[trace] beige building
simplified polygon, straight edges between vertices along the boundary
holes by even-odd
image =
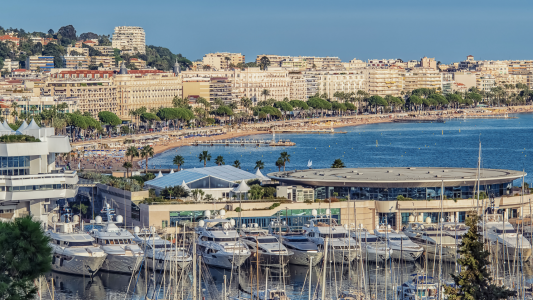
[[[281,67],[283,61],[288,60],[292,57],[290,56],[271,55],[269,54],[260,54],[262,55],[257,55],[256,59],[256,63],[259,64],[262,57],[266,57],[269,59],[271,68],[272,67]]]
[[[366,91],[371,95],[378,95],[383,97],[389,95],[399,97],[403,89],[404,70],[400,68],[382,68],[370,69],[366,70],[366,79],[367,77]]]
[[[245,63],[245,56],[240,53],[230,53],[224,52],[220,53],[210,53],[206,54],[203,58],[202,65],[206,65],[216,70],[229,69],[230,64],[236,65],[240,63]]]
[[[495,77],[489,74],[483,74],[476,79],[476,88],[481,91],[488,92],[490,92],[493,87],[495,87]]]
[[[439,71],[434,68],[414,68],[404,73],[403,84],[403,91],[412,91],[421,88],[426,88],[438,90],[442,90],[442,76]]]
[[[90,61],[91,60],[90,64],[98,67],[102,67],[108,69],[115,67],[115,59],[114,57],[106,56],[94,56],[90,57]]]
[[[284,64],[289,67],[293,67],[293,64],[300,65],[302,61],[306,61],[306,69],[327,70],[341,70],[345,68],[340,58],[336,57],[325,57],[303,56],[291,56],[269,55],[257,55],[256,59],[256,63],[259,64],[262,57],[266,56],[270,61],[270,67],[277,67],[281,66],[284,67]],[[295,63],[290,63],[292,61]]]
[[[281,67],[288,69],[292,71],[301,71],[306,70],[307,66],[307,63],[306,59],[300,58],[292,58],[288,60],[286,60],[281,62]]]
[[[112,47],[119,49],[124,52],[131,54],[136,54],[137,52],[142,54],[146,53],[145,33],[143,28],[134,26],[119,26],[115,27],[113,36],[112,41]]]
[[[129,62],[134,65],[137,69],[143,69],[147,67],[146,61],[136,58],[131,58]]]
[[[76,52],[78,53],[77,55],[88,56],[89,56],[89,48],[74,47],[68,46],[70,47],[67,47],[67,56],[74,55],[72,52]]]
[[[183,97],[188,98],[192,97],[194,98],[198,97],[202,97],[209,101],[210,99],[210,78],[202,77],[194,77],[190,78],[183,78]]]
[[[436,63],[435,58],[422,57],[420,61],[420,66],[421,68],[432,69],[437,69],[437,65]]]
[[[526,74],[529,72],[533,71],[533,61],[531,60],[515,60],[513,61],[508,61],[508,70],[509,74]]]
[[[477,85],[476,82],[476,73],[463,71],[464,72],[455,72],[454,75],[454,80],[456,83],[460,83],[464,84],[467,88],[468,89]]]
[[[315,93],[319,92],[320,95],[327,94],[329,99],[334,99],[335,92],[354,93],[360,90],[365,90],[365,85],[366,73],[363,68],[358,70],[355,70],[342,72],[330,71],[307,71],[305,74],[306,78],[309,78],[308,82],[316,89]]]
[[[114,50],[112,46],[94,46],[93,48],[96,50],[100,51],[104,56],[114,56]]]
[[[304,72],[296,71],[290,71],[288,75],[289,75],[290,84],[289,97],[290,100],[300,100],[305,101],[308,99],[307,94],[307,84]]]
[[[478,71],[483,74],[490,74],[494,76],[503,75],[505,75],[509,73],[509,65],[507,61],[478,61],[477,64],[476,71]]]
[[[3,63],[3,66],[1,70],[2,71],[12,72],[14,70],[19,69],[20,63],[19,65],[19,61],[15,60],[11,60],[10,58],[6,58]]]
[[[519,83],[526,84],[527,86],[528,82],[528,76],[527,74],[521,75],[505,74],[501,74],[503,75],[498,75],[494,76],[495,82],[495,86],[502,86],[506,84],[510,84],[515,85]]]
[[[63,67],[69,69],[88,69],[90,62],[90,57],[86,56],[72,56],[68,55],[66,56],[62,56],[63,63]]]
[[[347,70],[354,70],[361,69],[366,67],[366,63],[363,61],[355,58],[350,61],[351,62],[345,63],[343,63],[344,68]]]

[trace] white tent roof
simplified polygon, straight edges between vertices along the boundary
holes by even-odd
[[[250,189],[250,187],[246,184],[245,180],[242,180],[240,184],[232,190],[235,193],[245,193],[249,191]]]
[[[9,128],[5,128],[3,124],[3,123],[0,122],[0,131],[10,131],[13,129]]]
[[[33,118],[32,121],[30,123],[24,130],[28,130],[39,129],[41,128],[38,126],[34,120]]]
[[[4,120],[3,125],[3,126],[5,129],[5,130],[13,132],[15,131],[12,129],[11,128],[8,124],[6,120]]]
[[[181,186],[183,188],[186,190],[190,190],[190,189],[187,185],[183,179]]]
[[[172,168],[170,171],[170,174],[173,174],[174,172]]]
[[[159,173],[156,178],[159,178],[163,177],[162,173],[160,170]]]
[[[24,120],[20,127],[16,130],[20,132],[24,130],[28,127],[28,125],[25,120]]]
[[[268,178],[262,174],[259,168],[258,168],[255,174],[256,175],[258,179],[263,180],[268,180]]]

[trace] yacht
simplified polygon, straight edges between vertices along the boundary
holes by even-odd
[[[175,245],[169,241],[160,238],[160,236],[155,232],[155,228],[151,227],[147,229],[141,229],[135,225],[134,230],[134,237],[133,241],[140,245],[143,249],[145,253],[145,263],[148,267],[159,271],[169,269],[171,264],[174,264],[183,269],[189,265],[192,261],[192,259],[185,249],[179,247],[175,247]]]
[[[242,241],[247,245],[251,252],[256,254],[259,258],[259,263],[261,266],[281,268],[287,265],[291,256],[293,255],[293,252],[288,250],[277,238],[269,234],[267,230],[261,229],[259,228],[257,222],[247,227],[244,223],[240,231],[242,237]]]
[[[387,243],[381,240],[375,235],[363,229],[358,231],[352,231],[350,234],[351,236],[361,248],[362,253],[361,254],[363,258],[372,261],[385,261],[392,257],[393,251],[390,247],[387,246]]]
[[[323,252],[318,249],[318,246],[302,233],[292,231],[290,227],[284,222],[278,221],[272,221],[269,226],[269,233],[279,239],[285,247],[294,253],[289,259],[289,264],[302,265],[308,266],[311,261],[313,266],[317,265],[323,258]]]
[[[328,238],[328,255],[327,259],[335,263],[349,263],[355,259],[360,254],[360,250],[353,239],[348,236],[348,231],[345,227],[338,225],[336,220],[327,216],[330,214],[326,212],[326,216],[313,218],[303,229],[305,236],[309,238],[312,242],[316,244],[321,251],[324,247],[325,239]],[[315,217],[316,215],[316,210],[311,211]]]
[[[101,250],[90,235],[82,231],[77,231],[74,225],[79,222],[79,216],[74,216],[73,223],[70,219],[69,210],[67,206],[67,214],[61,216],[61,222],[57,222],[57,217],[53,216],[52,220],[53,224],[53,229],[47,231],[47,234],[50,238],[50,245],[52,249],[52,270],[55,271],[78,275],[93,276],[102,266],[106,258],[107,254]]]
[[[392,251],[392,259],[400,259],[404,261],[415,261],[424,253],[424,249],[418,245],[414,243],[404,234],[402,232],[398,232],[385,225],[380,225],[379,227],[375,228],[374,233],[381,241],[386,241],[388,245]]]
[[[503,215],[499,214],[488,214],[485,218],[485,239],[489,241],[493,251],[497,251],[503,254],[510,259],[523,259],[523,261],[528,261],[531,256],[531,244],[522,234],[518,233],[508,221],[503,219]]]
[[[108,221],[104,223],[101,229],[93,229],[89,231],[90,235],[95,238],[96,242],[107,255],[107,257],[101,269],[105,271],[130,274],[137,271],[141,262],[144,257],[144,253],[140,247],[133,241],[134,237],[128,230],[117,227],[112,220],[114,210],[106,203],[104,208],[101,212],[105,213]],[[116,218],[116,223],[123,223],[123,218],[119,214]],[[101,216],[96,216],[96,224],[101,224],[102,220]]]
[[[235,221],[221,218],[213,219],[209,219],[211,213],[207,211],[203,214],[208,218],[198,222],[199,226],[195,228],[198,235],[197,249],[202,257],[204,263],[217,267],[229,269],[241,266],[251,254],[250,250],[247,247],[240,239],[239,235],[235,228]],[[222,218],[226,213],[222,209],[219,214]]]
[[[397,295],[397,299],[402,300],[434,300],[438,299],[438,284],[434,281],[432,277],[426,275],[420,274],[412,274],[410,279],[406,282],[396,288]],[[443,293],[441,293],[442,298]]]
[[[452,235],[445,231],[442,222],[441,225],[432,222],[428,216],[426,223],[413,222],[408,224],[404,231],[405,234],[414,242],[423,248],[430,259],[438,259],[442,249],[442,261],[448,261],[455,262],[458,257],[458,248],[461,243],[461,235]]]

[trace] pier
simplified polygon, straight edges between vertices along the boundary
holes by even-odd
[[[279,141],[271,140],[266,140],[244,139],[236,139],[232,140],[224,140],[202,141],[194,141],[189,144],[195,146],[258,146],[256,147],[263,146],[295,146],[295,143],[288,140],[277,140]]]

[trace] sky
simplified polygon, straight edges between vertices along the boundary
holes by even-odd
[[[0,26],[46,32],[50,29],[57,31],[61,26],[74,25],[78,35],[89,31],[98,34],[112,34],[115,26],[139,26],[145,29],[147,45],[167,47],[174,53],[179,53],[191,60],[201,59],[206,52],[235,52],[245,54],[247,62],[252,61],[260,54],[273,54],[299,56],[338,56],[345,62],[355,58],[363,60],[400,58],[405,61],[426,56],[447,63],[464,60],[467,55],[474,55],[476,60],[533,59],[531,52],[533,41],[530,34],[533,1],[415,0],[350,0],[308,1],[292,0],[247,1],[235,0],[218,1],[208,0],[184,1],[94,0],[90,1],[54,0],[46,1],[26,0],[22,10],[20,1],[4,1],[1,5],[3,13],[0,19]]]

